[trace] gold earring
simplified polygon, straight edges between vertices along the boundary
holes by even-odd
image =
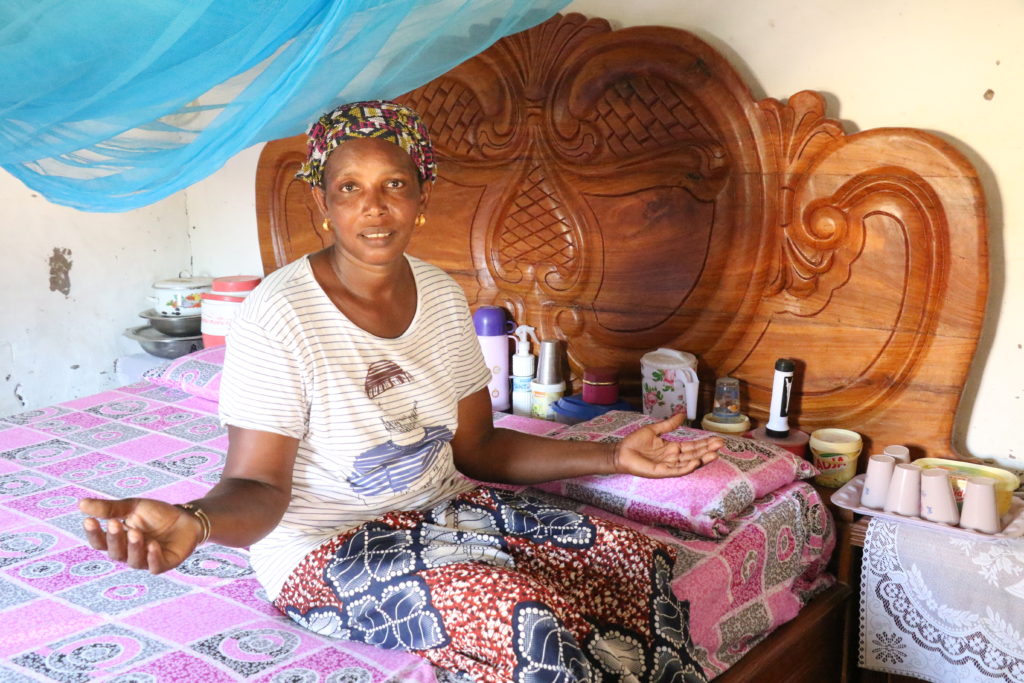
[[[415,227],[421,227],[425,224],[426,220],[424,213],[419,213],[415,221]]]
[[[322,225],[322,229],[326,232],[330,232],[331,228],[329,219],[325,217],[323,220]]]

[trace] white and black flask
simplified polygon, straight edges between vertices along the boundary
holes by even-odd
[[[777,438],[785,438],[789,436],[790,430],[788,422],[789,404],[792,391],[792,387],[795,364],[792,359],[780,358],[775,362],[773,383],[768,421],[765,427],[766,436]]]

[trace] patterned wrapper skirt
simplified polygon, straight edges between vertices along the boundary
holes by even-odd
[[[664,683],[706,680],[690,651],[688,605],[675,599],[669,584],[674,557],[672,549],[624,526],[563,509],[539,497],[481,486],[427,512],[390,513],[331,539],[305,557],[286,582],[274,605],[303,627],[327,636],[413,652],[439,667],[481,681],[579,682],[638,681]]]

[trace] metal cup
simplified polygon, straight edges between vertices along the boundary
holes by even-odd
[[[559,350],[559,341],[556,339],[541,340],[539,352],[536,379],[537,384],[550,385],[557,384],[562,381]]]

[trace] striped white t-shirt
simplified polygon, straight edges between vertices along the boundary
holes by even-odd
[[[242,304],[230,330],[220,391],[221,423],[299,438],[290,505],[276,529],[251,547],[251,564],[270,598],[275,599],[291,571],[306,554],[334,535],[392,510],[425,509],[472,487],[456,470],[449,441],[456,430],[458,401],[485,386],[490,377],[474,329],[465,297],[459,286],[441,269],[413,257],[407,257],[417,284],[417,309],[411,324],[401,336],[391,339],[372,336],[348,320],[329,299],[316,280],[306,256],[272,273]]]

